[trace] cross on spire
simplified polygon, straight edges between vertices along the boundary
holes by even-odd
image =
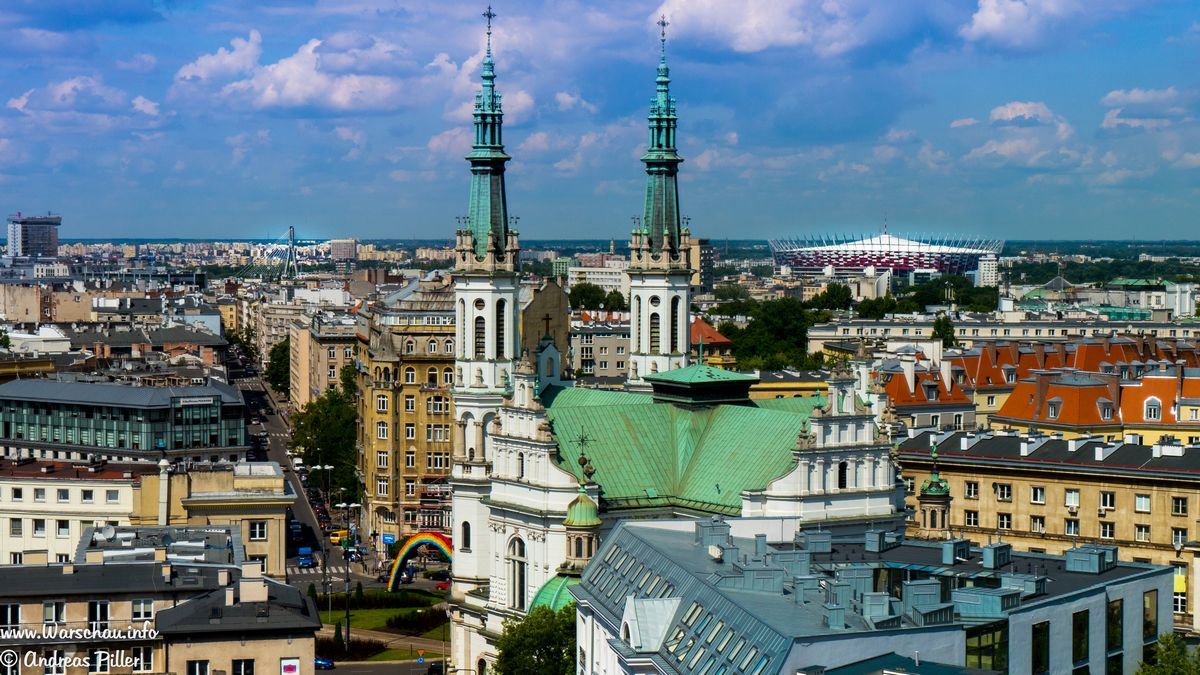
[[[489,54],[491,51],[492,21],[496,16],[492,9],[491,5],[488,5],[487,10],[481,15],[487,19],[487,48]]]
[[[664,13],[656,23],[660,28],[660,40],[661,52],[665,57],[665,41],[666,39],[665,35],[667,26],[670,25]]]

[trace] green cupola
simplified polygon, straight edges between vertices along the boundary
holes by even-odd
[[[588,495],[585,487],[580,484],[577,497],[568,505],[566,517],[563,522],[565,526],[575,528],[583,528],[598,527],[601,523],[599,516],[599,508],[595,501]]]
[[[938,456],[936,442],[931,441],[930,457],[932,462],[929,478],[923,481],[917,496],[919,513],[917,523],[922,535],[932,538],[942,538],[949,528],[951,501],[949,482],[941,477],[938,468]]]

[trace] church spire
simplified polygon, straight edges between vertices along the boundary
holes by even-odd
[[[487,22],[487,45],[482,67],[482,86],[475,99],[473,115],[474,119],[474,139],[471,153],[465,158],[470,162],[472,175],[467,226],[472,236],[472,247],[476,258],[482,258],[487,254],[490,236],[494,250],[504,251],[508,237],[508,219],[504,179],[505,163],[512,158],[504,152],[502,136],[502,96],[495,91],[495,74],[492,50],[492,21],[496,16],[490,5],[483,14]]]
[[[657,68],[656,95],[652,100],[648,116],[649,138],[647,152],[641,159],[646,165],[647,178],[642,229],[648,234],[650,249],[657,252],[664,248],[676,253],[680,244],[680,220],[678,203],[677,178],[678,164],[683,161],[676,151],[676,103],[669,91],[670,76],[665,53],[667,19],[664,14],[657,23],[660,28],[660,61]]]

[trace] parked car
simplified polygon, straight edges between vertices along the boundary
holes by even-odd
[[[315,657],[314,662],[314,666],[316,670],[330,670],[335,669],[335,663],[330,659],[319,657]]]
[[[450,579],[450,572],[447,570],[435,570],[426,574],[427,578],[437,581],[446,581]]]
[[[444,662],[439,661],[431,664],[426,671],[426,675],[444,675],[445,671]]]
[[[442,581],[435,584],[434,588],[438,591],[449,591],[450,587],[449,581]]]

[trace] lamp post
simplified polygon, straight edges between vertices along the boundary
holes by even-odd
[[[345,606],[346,644],[348,650],[350,645],[350,594],[351,590],[350,581],[350,564],[347,560],[344,589],[345,587]],[[335,506],[344,510],[345,516],[345,522],[349,531],[350,513],[351,509],[361,508],[361,504],[341,502]]]
[[[323,588],[327,596],[327,601],[328,613],[332,615],[332,592],[331,583],[329,578],[328,559],[328,541],[321,529],[319,519],[316,523],[317,527],[317,534],[321,543],[322,553],[322,562]],[[325,503],[329,504],[330,480],[331,473],[334,468],[332,465],[318,465],[309,468],[311,470],[322,470],[324,473],[324,478],[325,488],[324,493]]]

